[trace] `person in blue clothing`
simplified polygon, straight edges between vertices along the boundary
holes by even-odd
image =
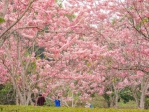
[[[60,107],[61,106],[60,103],[59,96],[54,100],[55,104],[56,107]]]
[[[93,108],[93,106],[94,105],[90,104],[90,108]]]

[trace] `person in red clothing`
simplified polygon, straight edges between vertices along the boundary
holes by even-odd
[[[39,94],[39,96],[37,100],[37,106],[43,106],[46,101],[43,95],[42,97],[42,94]]]

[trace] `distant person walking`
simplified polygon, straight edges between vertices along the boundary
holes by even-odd
[[[60,107],[61,106],[60,103],[59,96],[54,100],[55,104],[55,107]]]
[[[39,96],[37,100],[37,106],[43,106],[46,101],[44,96],[41,95],[43,94],[39,94]]]

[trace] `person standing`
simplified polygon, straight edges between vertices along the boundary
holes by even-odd
[[[60,107],[61,106],[59,98],[59,96],[54,100],[55,104],[56,107]]]
[[[90,104],[90,108],[93,108],[93,106],[94,105]]]
[[[46,101],[44,96],[41,95],[43,94],[39,94],[39,96],[37,100],[37,106],[43,106]]]

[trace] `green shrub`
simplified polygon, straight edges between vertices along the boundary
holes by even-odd
[[[145,108],[148,109],[149,109],[149,98],[147,97],[146,96],[145,103]]]
[[[6,105],[10,104],[14,105],[15,103],[15,92],[13,90],[13,86],[10,84],[6,84],[4,85],[0,85],[0,105]]]

